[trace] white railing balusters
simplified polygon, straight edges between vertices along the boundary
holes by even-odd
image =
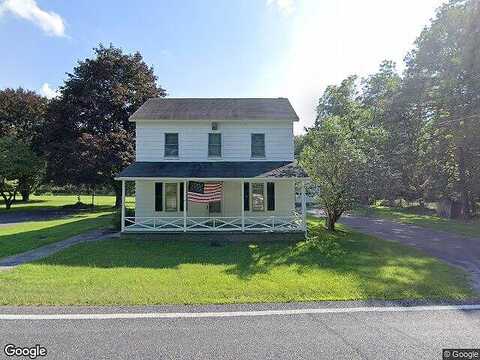
[[[281,216],[277,215],[265,216],[254,216],[244,217],[243,223],[241,216],[235,217],[187,217],[185,222],[185,217],[125,217],[125,232],[146,231],[237,231],[242,231],[242,223],[244,231],[278,232],[293,231],[303,231],[303,219],[295,213],[293,215]]]

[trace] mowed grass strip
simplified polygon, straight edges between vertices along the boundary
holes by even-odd
[[[463,299],[474,296],[466,274],[434,259],[420,255],[417,251],[399,244],[382,240],[343,229],[334,235],[318,229],[322,239],[337,242],[344,254],[333,258],[325,254],[319,247],[308,242],[292,243],[279,242],[227,243],[214,247],[207,241],[194,241],[186,234],[175,240],[161,241],[134,235],[122,238],[82,244],[32,264],[23,265],[11,272],[0,273],[0,303],[6,305],[96,305],[185,304],[275,302],[369,299]],[[322,227],[316,221],[313,226]]]
[[[78,195],[39,195],[41,196],[31,195],[30,200],[26,202],[19,201],[14,203],[9,211],[5,209],[4,200],[0,198],[0,214],[4,213],[6,214],[14,212],[33,212],[53,210],[56,211],[62,211],[63,206],[76,204],[78,200]],[[94,197],[94,203],[96,207],[107,209],[114,206],[115,202],[115,196],[109,195],[99,195]],[[91,204],[91,195],[81,195],[80,200],[82,203]],[[134,197],[126,197],[126,203],[130,205],[134,203]]]
[[[69,215],[59,219],[39,221],[24,222],[17,225],[4,226],[0,227],[0,258],[20,253],[40,247],[44,245],[67,239],[68,238],[91,230],[110,227],[112,223],[112,215],[111,211],[100,211],[96,212],[82,213]]]
[[[366,209],[362,208],[355,211],[356,214],[377,217],[385,219],[397,221],[401,223],[418,225],[420,226],[442,231],[450,232],[466,236],[479,237],[480,239],[480,219],[478,218],[469,221],[465,221],[458,219],[450,219],[439,217],[431,210],[417,207],[397,208],[393,208],[382,206],[373,206]]]

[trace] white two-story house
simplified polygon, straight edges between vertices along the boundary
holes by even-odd
[[[236,231],[240,232],[265,231],[278,231],[287,232],[306,231],[304,186],[305,174],[294,164],[294,148],[293,123],[299,119],[287,98],[152,98],[141,106],[129,119],[136,124],[136,161],[121,172],[116,179],[122,181],[123,194],[122,211],[122,232],[182,231]],[[135,181],[135,216],[125,216],[125,181]],[[295,203],[296,193],[302,194],[302,206],[297,209]]]

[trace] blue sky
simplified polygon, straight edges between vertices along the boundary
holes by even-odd
[[[166,88],[171,97],[232,97],[285,96],[290,98],[301,119],[301,123],[296,128],[296,133],[313,122],[315,105],[326,85],[337,82],[353,73],[365,75],[376,70],[380,61],[386,58],[401,62],[418,34],[442,0],[366,0],[362,1],[350,0],[252,0],[132,1],[0,0],[0,88],[22,86],[51,96],[77,61],[92,55],[91,49],[100,42],[121,47],[126,51],[140,51],[147,63],[153,66],[162,86]]]

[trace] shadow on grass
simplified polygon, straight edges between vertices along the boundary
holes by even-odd
[[[88,214],[78,214],[67,216],[72,218],[71,222],[50,226],[46,223],[46,227],[39,229],[28,230],[28,228],[37,226],[38,225],[34,222],[18,226],[0,228],[0,230],[4,230],[3,235],[0,231],[0,258],[24,252],[44,245],[63,240],[87,231],[99,228],[111,226],[111,214],[101,215],[93,218],[88,216],[92,214],[91,212]]]
[[[160,241],[133,236],[80,245],[71,248],[63,252],[37,262],[39,264],[89,268],[175,269],[181,271],[183,265],[200,265],[197,271],[199,278],[209,273],[203,266],[216,269],[226,275],[236,276],[240,281],[252,281],[258,276],[281,276],[275,280],[279,282],[297,279],[311,279],[311,283],[321,287],[317,279],[333,282],[340,280],[355,284],[362,298],[434,298],[467,297],[473,294],[468,290],[465,274],[431,258],[424,257],[414,250],[395,243],[388,242],[343,229],[333,234],[325,231],[318,223],[313,226],[324,240],[337,241],[345,255],[338,257],[327,256],[318,246],[307,241],[295,243],[284,243],[243,242],[227,243],[221,246],[213,246],[207,241],[194,241],[191,236],[178,237],[173,241],[166,240]],[[329,283],[328,286],[338,288],[338,283]]]

